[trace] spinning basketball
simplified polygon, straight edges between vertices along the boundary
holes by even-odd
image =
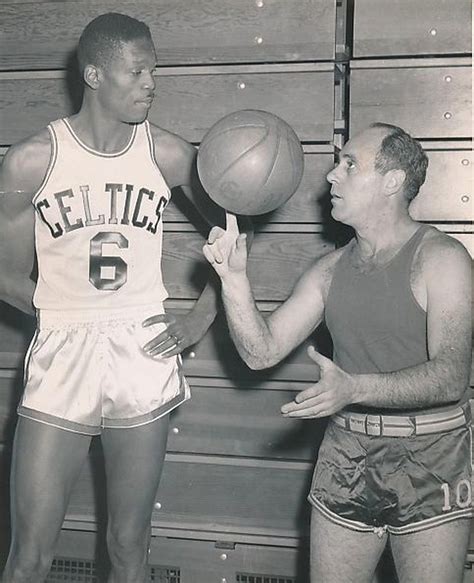
[[[275,209],[284,203],[294,194],[300,183],[303,173],[304,163],[302,147],[295,132],[285,121],[270,113],[258,110],[240,110],[226,116],[211,127],[202,140],[197,157],[197,167],[202,184],[212,200],[225,209],[236,214],[255,215],[266,213]]]

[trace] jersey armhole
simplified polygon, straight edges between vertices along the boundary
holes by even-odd
[[[158,171],[164,184],[165,184],[168,192],[168,202],[171,197],[171,190],[157,161],[156,156],[155,146],[153,136],[151,132],[150,124],[148,120],[143,123],[145,123],[145,129],[151,160],[153,164]]]
[[[33,205],[39,196],[46,186],[48,182],[57,159],[58,151],[57,136],[51,123],[47,127],[51,140],[51,153],[50,158],[46,172],[44,177],[38,189],[32,198]]]

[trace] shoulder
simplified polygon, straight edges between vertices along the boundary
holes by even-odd
[[[415,257],[415,267],[424,272],[435,272],[440,276],[440,270],[451,269],[456,266],[459,269],[471,269],[472,260],[467,250],[459,241],[434,227],[430,227],[425,233],[420,244],[418,251]]]
[[[154,145],[156,160],[167,182],[170,187],[190,185],[191,171],[197,152],[196,148],[186,140],[176,134],[170,132],[150,123],[150,129]]]
[[[50,161],[52,149],[50,134],[48,130],[45,128],[30,137],[10,147],[5,155],[1,169],[1,186],[2,190],[28,192],[33,196],[40,186],[44,178]]]
[[[331,252],[330,252],[314,261],[308,270],[303,275],[300,279],[299,285],[307,286],[308,285],[314,289],[319,290],[325,299],[327,295],[333,276],[335,268],[339,260],[347,248],[351,243],[348,244]]]

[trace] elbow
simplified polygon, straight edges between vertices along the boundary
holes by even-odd
[[[460,401],[464,396],[468,387],[469,383],[469,377],[467,374],[464,378],[459,378],[447,387],[447,401],[452,403]]]
[[[245,362],[250,369],[255,371],[262,370],[266,368],[268,368],[264,362],[260,360],[251,358],[244,358]]]
[[[429,362],[429,369],[428,377],[431,381],[431,387],[437,394],[436,402],[440,405],[446,405],[458,402],[464,397],[469,386],[471,367],[470,349],[464,354],[460,355],[444,352],[438,355]]]
[[[252,370],[262,370],[270,368],[278,363],[279,361],[278,359],[267,354],[261,355],[263,354],[247,354],[243,357],[247,366]]]
[[[465,395],[467,389],[469,385],[470,376],[469,371],[465,370],[459,370],[446,382],[445,389],[445,397],[446,403],[452,403],[459,402]]]

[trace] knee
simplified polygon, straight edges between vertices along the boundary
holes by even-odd
[[[146,557],[149,543],[149,528],[142,530],[136,530],[127,526],[126,528],[109,528],[107,534],[107,544],[111,560],[114,564],[118,562],[128,564],[128,563],[141,562]]]

